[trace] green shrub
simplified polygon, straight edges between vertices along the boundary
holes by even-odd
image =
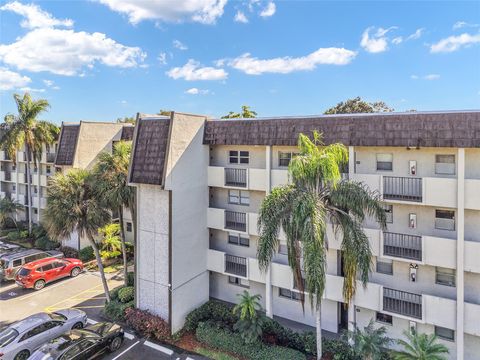
[[[42,225],[34,224],[33,223],[32,230],[32,234],[33,238],[38,239],[42,237],[47,236],[47,232]]]
[[[333,360],[362,360],[355,355],[351,346],[347,343],[341,340],[322,339],[322,349],[324,354],[329,353],[333,355]]]
[[[133,272],[128,272],[127,275],[127,285],[130,286],[134,286],[135,277],[135,273]]]
[[[124,288],[126,286],[120,286],[116,288],[114,288],[114,289],[110,291],[110,296],[111,300],[118,300],[118,295],[120,290]]]
[[[79,251],[71,247],[65,246],[61,246],[58,250],[62,252],[66,258],[79,258]]]
[[[297,333],[290,329],[283,326],[273,319],[267,318],[266,319],[262,327],[264,338],[271,336],[275,338],[278,345],[285,346],[305,353],[311,355],[316,355],[316,334],[312,332]]]
[[[118,298],[120,302],[125,303],[129,302],[134,300],[134,287],[127,286],[129,287],[124,287],[118,291]]]
[[[7,236],[8,240],[13,241],[11,242],[19,241],[23,241],[28,239],[28,230],[22,230],[20,231],[15,231],[9,232]]]
[[[210,300],[198,308],[194,310],[187,315],[184,327],[184,330],[189,331],[195,331],[199,323],[209,320],[222,323],[231,328],[238,320],[240,318],[232,313],[232,307],[224,303],[214,300]]]
[[[132,301],[124,303],[120,302],[117,300],[111,300],[111,301],[105,304],[104,311],[105,315],[109,320],[118,321],[124,321],[125,319],[125,313],[126,309],[135,307],[134,306],[134,302]]]
[[[43,237],[39,237],[35,242],[35,247],[42,250],[52,250],[57,248],[58,247],[58,243],[50,240],[47,236],[41,236]]]
[[[92,260],[95,259],[95,255],[92,246],[87,246],[79,251],[79,259],[83,261],[83,262],[87,262]]]
[[[305,355],[300,352],[293,349],[277,346],[270,346],[266,345],[261,342],[246,345],[241,337],[237,334],[232,332],[228,329],[223,328],[211,322],[202,322],[197,325],[196,336],[199,341],[214,348],[232,353],[249,360],[302,360],[306,359]]]

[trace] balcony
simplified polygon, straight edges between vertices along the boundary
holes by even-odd
[[[388,312],[397,314],[409,317],[418,319],[422,319],[422,296],[420,295],[392,289],[388,288],[383,288],[383,310]]]
[[[246,213],[237,212],[231,211],[225,211],[225,228],[231,230],[246,232],[247,228],[246,219]]]
[[[418,261],[422,261],[422,237],[413,235],[402,234],[398,233],[384,232],[384,236],[383,249],[384,255],[389,256]]]
[[[5,177],[1,180],[6,181],[12,181],[12,177],[11,172],[3,172],[4,175],[2,176]]]
[[[266,173],[265,169],[245,168],[227,168],[215,166],[208,166],[208,186],[217,187],[230,187],[237,188],[260,191],[266,191]]]
[[[225,186],[240,187],[246,188],[247,186],[247,169],[229,168],[225,168]]]
[[[247,277],[247,259],[243,257],[236,256],[227,254],[225,254],[225,267],[224,269],[225,273],[243,277]]]
[[[389,176],[383,176],[383,195],[384,199],[405,201],[422,202],[422,178],[397,177]]]

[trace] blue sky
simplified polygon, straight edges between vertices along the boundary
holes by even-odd
[[[434,2],[292,1],[248,0],[242,1],[208,0],[158,1],[138,0],[94,0],[90,1],[68,1],[0,2],[0,115],[15,111],[12,93],[29,90],[33,96],[49,99],[51,110],[42,117],[55,122],[86,120],[107,121],[141,112],[152,113],[164,109],[220,116],[247,103],[262,116],[318,114],[340,101],[358,95],[370,101],[382,100],[399,111],[411,109],[426,110],[480,109],[480,2]]]

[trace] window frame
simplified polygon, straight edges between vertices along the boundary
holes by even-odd
[[[380,274],[388,275],[392,276],[394,275],[393,266],[393,260],[389,261],[386,261],[390,259],[381,259],[377,258],[376,262],[375,271]],[[388,264],[391,266],[391,273],[390,273],[379,271],[378,266],[379,263]]]
[[[455,231],[456,229],[456,224],[455,211],[453,210],[435,209],[435,213],[434,226],[435,229],[449,231]],[[437,224],[437,219],[442,219],[453,220],[453,228],[441,227]],[[438,214],[442,212],[446,214],[447,213],[451,213],[453,214],[452,218],[446,217],[439,217]]]
[[[300,293],[290,289],[279,287],[279,297],[294,301],[301,301],[301,297]],[[282,294],[282,290],[283,292],[287,292],[287,294]]]
[[[228,158],[229,164],[246,165],[250,164],[249,163],[249,151],[247,150],[229,150],[228,154]]]
[[[443,286],[454,287],[456,287],[456,270],[443,267],[437,267],[436,265],[435,270],[435,284]],[[453,278],[453,283],[439,281],[438,276],[439,275],[443,275],[448,276]],[[444,271],[446,270],[450,270],[452,272]]]
[[[393,171],[393,153],[376,153],[376,171]],[[378,157],[382,155],[387,155],[391,157],[391,161],[379,161]],[[390,163],[390,168],[379,168],[379,163],[383,164],[387,164]]]
[[[388,325],[393,326],[393,316],[389,314],[384,313],[376,310],[375,321],[379,323]],[[390,320],[388,321],[382,320],[381,318],[388,319]],[[379,316],[380,314],[380,318]]]
[[[435,174],[440,175],[456,175],[456,158],[455,154],[436,154],[435,157]],[[438,168],[437,164],[453,164],[453,168],[451,172],[446,170],[442,170]],[[453,157],[453,162],[441,162],[437,160],[442,157]]]
[[[231,204],[243,206],[249,206],[250,204],[250,194],[248,190],[230,189],[228,191],[228,203]],[[236,201],[232,201],[232,199],[237,199]],[[249,200],[246,203],[245,200]],[[247,196],[244,195],[247,194]]]
[[[384,208],[386,214],[390,214],[390,216],[386,216],[386,223],[394,224],[393,223],[393,204],[383,204],[383,208]]]
[[[228,244],[235,245],[235,246],[250,247],[250,240],[248,236],[246,237],[239,233],[228,233],[227,236],[227,240]],[[248,244],[242,243],[241,239],[246,240]],[[237,241],[231,241],[234,237]]]
[[[249,280],[241,278],[234,276],[230,276],[229,274],[228,279],[228,283],[232,285],[244,288],[250,288]],[[245,284],[244,282],[242,285],[242,281],[245,282],[247,283]]]
[[[446,341],[455,342],[455,331],[456,330],[434,325],[434,333],[438,338]],[[451,332],[452,336],[452,337],[445,336],[438,332],[438,330],[445,330]]]
[[[133,228],[133,226],[132,222],[126,222],[126,231],[128,232],[132,232]]]

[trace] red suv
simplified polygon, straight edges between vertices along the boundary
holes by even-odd
[[[42,289],[46,283],[68,276],[75,277],[83,270],[83,264],[81,260],[71,258],[63,259],[54,258],[50,257],[51,258],[46,258],[29,263],[23,266],[16,275],[16,283],[25,288],[32,288],[36,290]]]

